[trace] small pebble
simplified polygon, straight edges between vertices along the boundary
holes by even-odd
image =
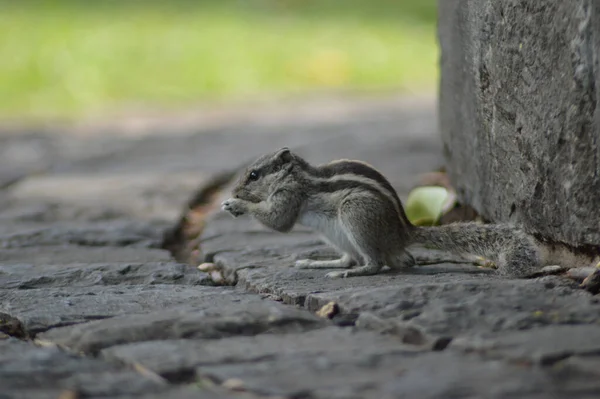
[[[339,308],[338,304],[332,301],[328,303],[321,308],[316,312],[316,315],[323,318],[327,318],[331,319],[336,315],[339,313]]]
[[[582,287],[594,295],[600,293],[600,269],[596,269],[593,273],[589,274],[583,281],[581,284]]]
[[[61,392],[57,399],[76,399],[80,398],[80,396],[77,391],[71,390],[66,390],[62,392]]]
[[[556,274],[561,273],[565,271],[565,268],[561,266],[557,265],[549,265],[551,266],[546,266],[541,269],[541,273],[546,274]]]
[[[572,268],[567,271],[566,276],[576,281],[581,282],[587,277],[594,272],[595,268],[591,267],[583,267],[579,268]]]
[[[209,272],[213,271],[217,269],[215,264],[213,263],[206,262],[199,265],[198,268],[201,271],[205,272]]]
[[[220,271],[214,270],[216,271],[211,271],[210,274],[212,281],[217,284],[223,284],[225,280],[223,276]]]
[[[223,387],[230,390],[237,391],[243,391],[244,389],[244,382],[240,379],[235,378],[232,378],[225,380],[222,384]]]

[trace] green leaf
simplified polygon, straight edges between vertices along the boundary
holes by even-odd
[[[435,225],[444,212],[445,206],[450,196],[448,190],[442,187],[436,186],[425,186],[423,187],[418,187],[411,191],[406,202],[406,212],[407,216],[412,223],[416,225]]]

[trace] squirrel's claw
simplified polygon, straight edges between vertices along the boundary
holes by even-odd
[[[346,278],[348,275],[348,271],[334,271],[326,274],[325,277],[330,278]]]

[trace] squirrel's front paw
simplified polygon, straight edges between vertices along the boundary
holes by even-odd
[[[229,199],[223,202],[221,209],[224,211],[228,212],[235,217],[237,217],[247,213],[247,207],[245,201],[233,198],[229,198]]]

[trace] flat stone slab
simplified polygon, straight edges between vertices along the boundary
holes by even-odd
[[[9,223],[0,225],[0,248],[43,247],[69,244],[74,245],[98,247],[121,247],[130,246],[150,248],[159,248],[162,238],[161,224],[128,220],[113,220],[93,223],[88,222],[32,223]],[[166,228],[166,224],[162,225]]]
[[[73,391],[86,397],[116,397],[120,395],[140,395],[168,390],[169,386],[163,381],[146,377],[130,368],[101,360],[68,353],[56,348],[45,348],[13,339],[0,340],[0,384],[3,398],[55,398],[67,391]]]
[[[204,174],[197,172],[161,173],[154,168],[136,173],[123,172],[119,174],[89,174],[84,173],[54,174],[30,177],[11,187],[9,199],[16,203],[25,200],[31,202],[50,202],[75,207],[86,210],[102,208],[108,214],[126,215],[130,218],[141,220],[154,220],[171,221],[176,219],[179,215],[180,210],[187,202],[189,194],[201,184],[205,178]]]
[[[325,277],[327,270],[296,269],[291,261],[280,261],[276,260],[256,263],[254,268],[237,270],[238,284],[251,292],[272,294],[280,299],[285,303],[305,306],[313,311],[323,305],[323,301],[313,302],[316,295],[320,293],[331,293],[333,299],[338,291],[348,292],[367,291],[384,287],[410,286],[427,282],[433,284],[450,280],[467,281],[477,281],[490,273],[484,273],[472,265],[443,263],[434,265],[416,267],[405,271],[399,271],[383,270],[380,274],[373,276],[342,279],[330,279]],[[215,258],[222,261],[225,255]]]
[[[38,248],[16,248],[0,249],[0,266],[17,265],[21,265],[36,266],[38,274],[45,266],[60,265],[66,265],[84,262],[87,264],[108,263],[162,262],[172,261],[171,254],[167,251],[159,249],[120,247],[113,248],[109,251],[101,247],[85,247],[74,245],[62,245],[58,246],[45,246],[42,251]]]
[[[552,365],[564,359],[576,356],[580,357],[587,356],[596,362],[600,361],[600,324],[592,325],[555,325],[536,328],[529,331],[513,331],[500,334],[496,333],[458,339],[453,341],[449,347],[467,352],[475,352],[491,358],[502,358],[517,362],[529,362],[544,365]],[[600,369],[596,371],[600,374]]]
[[[226,384],[236,381],[239,387],[261,394],[289,397],[340,398],[381,398],[414,397],[441,398],[450,397],[478,397],[488,395],[490,387],[495,395],[519,394],[536,395],[553,392],[552,381],[556,378],[551,371],[519,366],[473,356],[462,356],[456,353],[431,353],[403,344],[393,337],[382,336],[377,333],[330,327],[302,333],[225,338],[216,341],[200,340],[173,340],[122,345],[102,350],[101,357],[130,364],[140,364],[170,381],[207,379],[218,384]],[[600,381],[587,384],[599,388]],[[573,377],[563,380],[567,384]],[[563,397],[568,397],[568,388]]]
[[[404,353],[366,355],[359,352],[340,351],[334,354],[323,354],[319,356],[279,356],[251,362],[201,366],[197,368],[196,373],[210,379],[222,382],[236,380],[247,389],[264,395],[278,395],[291,397],[332,398],[440,398],[456,397],[460,398],[483,397],[571,398],[584,386],[588,393],[600,389],[600,380],[587,380],[546,370],[511,366],[499,361],[485,361],[478,358],[462,356],[452,353],[433,353],[408,356]]]
[[[376,276],[341,279],[327,279],[324,275],[326,271],[297,269],[293,267],[293,255],[284,256],[294,251],[286,247],[284,254],[280,252],[266,260],[266,256],[273,255],[273,251],[256,254],[255,262],[245,253],[223,253],[215,256],[215,260],[227,265],[248,265],[236,271],[238,285],[251,292],[267,294],[286,303],[304,306],[313,312],[330,302],[338,303],[342,313],[358,315],[363,312],[373,312],[379,317],[413,325],[430,334],[444,336],[476,332],[525,329],[542,325],[570,323],[597,323],[600,319],[600,300],[579,288],[577,284],[566,279],[552,276],[528,280],[513,280],[500,277],[470,265],[446,263],[417,267],[400,272],[384,272]]]
[[[201,382],[197,382],[182,387],[180,386],[173,386],[166,390],[143,394],[143,399],[167,399],[171,398],[184,399],[256,399],[256,396],[250,393],[238,392],[231,392],[230,390],[219,387],[210,386],[210,387],[203,386]],[[117,399],[139,399],[140,395],[120,395]]]
[[[190,266],[169,262],[157,262],[135,263],[124,262],[114,263],[74,263],[39,265],[16,264],[8,265],[0,260],[0,289],[26,289],[63,287],[65,288],[120,285],[154,285],[169,284],[193,286],[210,284],[205,274]]]
[[[92,159],[109,159],[116,152],[125,152],[133,146],[137,140],[128,138],[105,135],[89,136],[75,136],[54,130],[46,129],[34,129],[35,131],[20,131],[10,132],[3,128],[0,132],[0,169],[13,165],[17,167],[21,167],[33,172],[48,171],[63,168],[67,165]]]
[[[28,170],[22,167],[8,166],[0,170],[0,189],[7,187],[17,182],[27,176]]]
[[[442,144],[437,134],[434,100],[411,108],[400,103],[394,112],[374,113],[357,118],[341,120],[335,123],[302,123],[294,124],[282,123],[269,126],[248,126],[202,130],[194,129],[178,134],[166,134],[149,136],[136,140],[112,139],[124,143],[122,151],[115,151],[109,156],[99,156],[79,161],[54,172],[62,174],[114,175],[152,172],[176,174],[202,171],[208,173],[215,173],[252,159],[266,152],[285,146],[301,149],[303,154],[311,157],[316,162],[327,162],[335,158],[357,157],[373,163],[391,174],[399,170],[394,164],[399,153],[406,154],[407,174],[428,162],[438,164],[441,159]]]
[[[187,309],[195,306],[218,307],[233,302],[237,304],[242,299],[248,298],[249,294],[237,294],[230,296],[229,291],[218,288],[196,286],[192,287],[177,285],[117,285],[107,286],[79,287],[75,288],[49,288],[0,290],[0,311],[19,319],[29,333],[35,334],[53,328],[123,315],[159,311],[167,309]]]
[[[344,353],[358,357],[381,356],[386,354],[405,353],[415,353],[418,349],[402,344],[390,337],[382,337],[375,333],[334,327],[326,327],[305,332],[284,334],[265,334],[249,337],[235,337],[216,340],[197,339],[191,340],[166,340],[159,342],[146,342],[115,346],[101,351],[101,356],[110,360],[116,360],[129,364],[138,363],[169,380],[179,380],[190,377],[197,367],[235,363],[250,364],[268,359],[280,359],[298,357],[312,357],[340,355]]]
[[[130,310],[126,315],[84,324],[60,328],[55,328],[38,336],[41,341],[54,343],[78,351],[95,353],[102,349],[116,345],[127,343],[185,338],[219,339],[225,337],[255,335],[267,332],[271,334],[284,332],[304,331],[322,327],[330,323],[325,319],[320,318],[305,311],[247,294],[227,292],[216,293],[214,288],[202,298],[189,298],[188,306],[172,307],[168,310],[154,312],[146,314],[135,314]]]
[[[14,226],[18,224],[47,223],[66,222],[87,222],[110,221],[127,218],[127,214],[123,212],[104,206],[97,206],[93,207],[85,206],[81,206],[75,203],[63,204],[59,202],[50,200],[28,199],[25,198],[21,199],[9,198],[5,192],[0,198],[0,203],[2,206],[0,210],[0,223]]]
[[[433,335],[454,336],[471,333],[518,330],[525,330],[536,327],[557,324],[594,324],[600,322],[600,300],[578,288],[576,284],[557,277],[548,277],[532,280],[510,280],[483,278],[476,279],[447,275],[444,280],[435,282],[424,276],[413,278],[412,282],[397,280],[396,286],[376,288],[350,289],[342,291],[311,294],[307,299],[308,309],[316,309],[331,301],[337,302],[343,311],[352,313],[371,312],[385,319],[390,319],[416,326]]]

